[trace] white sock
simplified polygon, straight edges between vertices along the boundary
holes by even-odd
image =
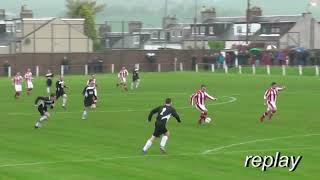
[[[66,106],[67,100],[67,95],[63,95],[62,104],[62,106]]]
[[[142,150],[146,152],[152,145],[152,141],[150,140],[148,140],[143,148],[144,149]]]
[[[87,116],[87,112],[86,109],[83,113],[82,117],[84,120]]]
[[[40,117],[40,118],[38,122],[41,122],[47,120],[47,116],[44,116]]]
[[[163,136],[160,143],[160,147],[163,148],[164,148],[168,139],[168,136]]]
[[[47,87],[47,93],[50,94],[50,87]]]
[[[136,83],[135,88],[138,88],[140,83],[139,79]]]

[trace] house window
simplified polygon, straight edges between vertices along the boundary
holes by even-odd
[[[280,33],[280,27],[272,27],[271,29],[271,33]]]
[[[201,26],[199,27],[200,29],[200,34],[203,35],[205,34],[205,26]]]
[[[140,44],[140,40],[139,36],[133,36],[133,44],[135,45],[139,45]]]
[[[236,29],[237,33],[242,34],[243,32],[242,26],[237,26]]]
[[[14,32],[13,24],[6,24],[6,32]]]
[[[177,35],[176,36],[176,31],[174,29],[172,32],[171,30],[171,35],[172,37],[176,37]]]
[[[214,35],[215,33],[214,32],[214,28],[215,27],[211,26],[209,28],[209,35]]]
[[[183,36],[183,32],[184,31],[180,30],[178,32],[178,37],[182,37]]]
[[[160,33],[160,39],[165,39],[165,34],[162,30]]]
[[[196,26],[192,26],[192,34],[197,34],[197,27]]]
[[[151,39],[158,39],[158,33],[159,32],[155,31],[151,33]]]

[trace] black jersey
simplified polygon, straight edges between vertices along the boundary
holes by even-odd
[[[35,105],[39,107],[44,107],[42,108],[49,107],[53,107],[54,103],[54,100],[51,100],[50,97],[45,97],[39,96],[35,101]]]
[[[96,88],[94,87],[86,86],[83,91],[84,98],[87,99],[92,99],[97,98]]]
[[[176,119],[179,123],[181,122],[180,118],[175,109],[175,108],[172,107],[167,105],[163,105],[165,106],[160,106],[156,108],[151,111],[148,117],[148,121],[151,121],[153,115],[157,113],[158,113],[156,123],[166,124],[168,120],[169,120],[171,116],[175,117]]]
[[[67,86],[64,85],[64,81],[59,80],[59,81],[56,82],[56,90],[57,92],[64,91],[64,88]]]
[[[133,72],[132,77],[134,82],[135,81],[137,80],[140,79],[139,74],[139,72],[136,68]]]

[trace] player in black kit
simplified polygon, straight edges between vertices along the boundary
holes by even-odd
[[[62,98],[62,106],[65,110],[67,101],[67,96],[65,92],[65,88],[67,88],[64,83],[64,78],[62,75],[59,80],[56,83],[56,97],[57,101],[61,96]]]
[[[36,128],[41,128],[41,123],[46,120],[50,117],[50,115],[48,111],[48,107],[50,107],[52,110],[56,97],[56,95],[55,94],[51,94],[50,97],[43,97],[39,96],[35,101],[35,106],[39,107],[38,108],[38,110],[41,116],[39,120],[36,122],[35,127]]]
[[[82,119],[85,120],[87,117],[87,112],[91,107],[94,103],[95,99],[97,99],[97,93],[94,81],[90,80],[89,79],[89,84],[85,87],[83,91],[84,101],[84,110],[82,115]]]
[[[53,80],[54,74],[50,71],[52,70],[48,70],[47,74],[45,76],[46,78],[47,92],[49,95],[51,91],[52,82],[52,78]]]
[[[151,122],[152,116],[157,113],[157,119],[156,119],[154,132],[150,139],[148,139],[148,140],[143,148],[143,153],[145,154],[151,146],[155,139],[158,138],[162,137],[160,144],[160,149],[162,153],[165,153],[165,146],[167,141],[169,137],[169,132],[166,127],[166,124],[168,120],[169,120],[171,116],[175,117],[178,122],[181,123],[181,122],[180,118],[175,109],[175,108],[172,107],[172,103],[170,98],[165,99],[165,105],[157,107],[151,111],[148,117],[148,121]]]
[[[131,89],[136,89],[138,88],[140,83],[139,70],[138,68],[135,68],[132,74],[132,78]]]

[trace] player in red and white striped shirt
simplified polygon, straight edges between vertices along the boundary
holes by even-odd
[[[261,116],[260,121],[263,122],[265,117],[268,116],[270,121],[272,118],[273,114],[275,114],[277,110],[276,104],[278,93],[278,92],[283,90],[287,88],[283,87],[279,87],[275,82],[272,82],[271,87],[267,89],[267,90],[264,95],[264,99],[265,103],[264,103],[267,107],[267,111]]]
[[[33,89],[33,85],[32,80],[33,80],[32,73],[30,68],[28,68],[26,74],[25,72],[24,78],[26,81],[26,87],[27,95],[30,95],[31,90]]]
[[[216,98],[209,95],[206,91],[206,87],[205,85],[201,85],[201,89],[194,93],[190,98],[190,103],[193,107],[194,103],[194,99],[195,101],[195,105],[197,109],[201,112],[199,122],[199,124],[203,124],[204,123],[208,113],[207,107],[206,109],[205,105],[205,101],[208,99],[212,100],[216,100]]]
[[[119,83],[118,81],[117,86],[119,86],[119,85],[126,91],[128,91],[126,78],[129,74],[126,68],[124,67],[123,66],[121,70],[118,74]]]
[[[16,99],[20,97],[22,90],[22,84],[23,78],[20,74],[20,72],[16,72],[18,73],[12,78],[12,83],[15,89],[15,94],[14,96]]]

